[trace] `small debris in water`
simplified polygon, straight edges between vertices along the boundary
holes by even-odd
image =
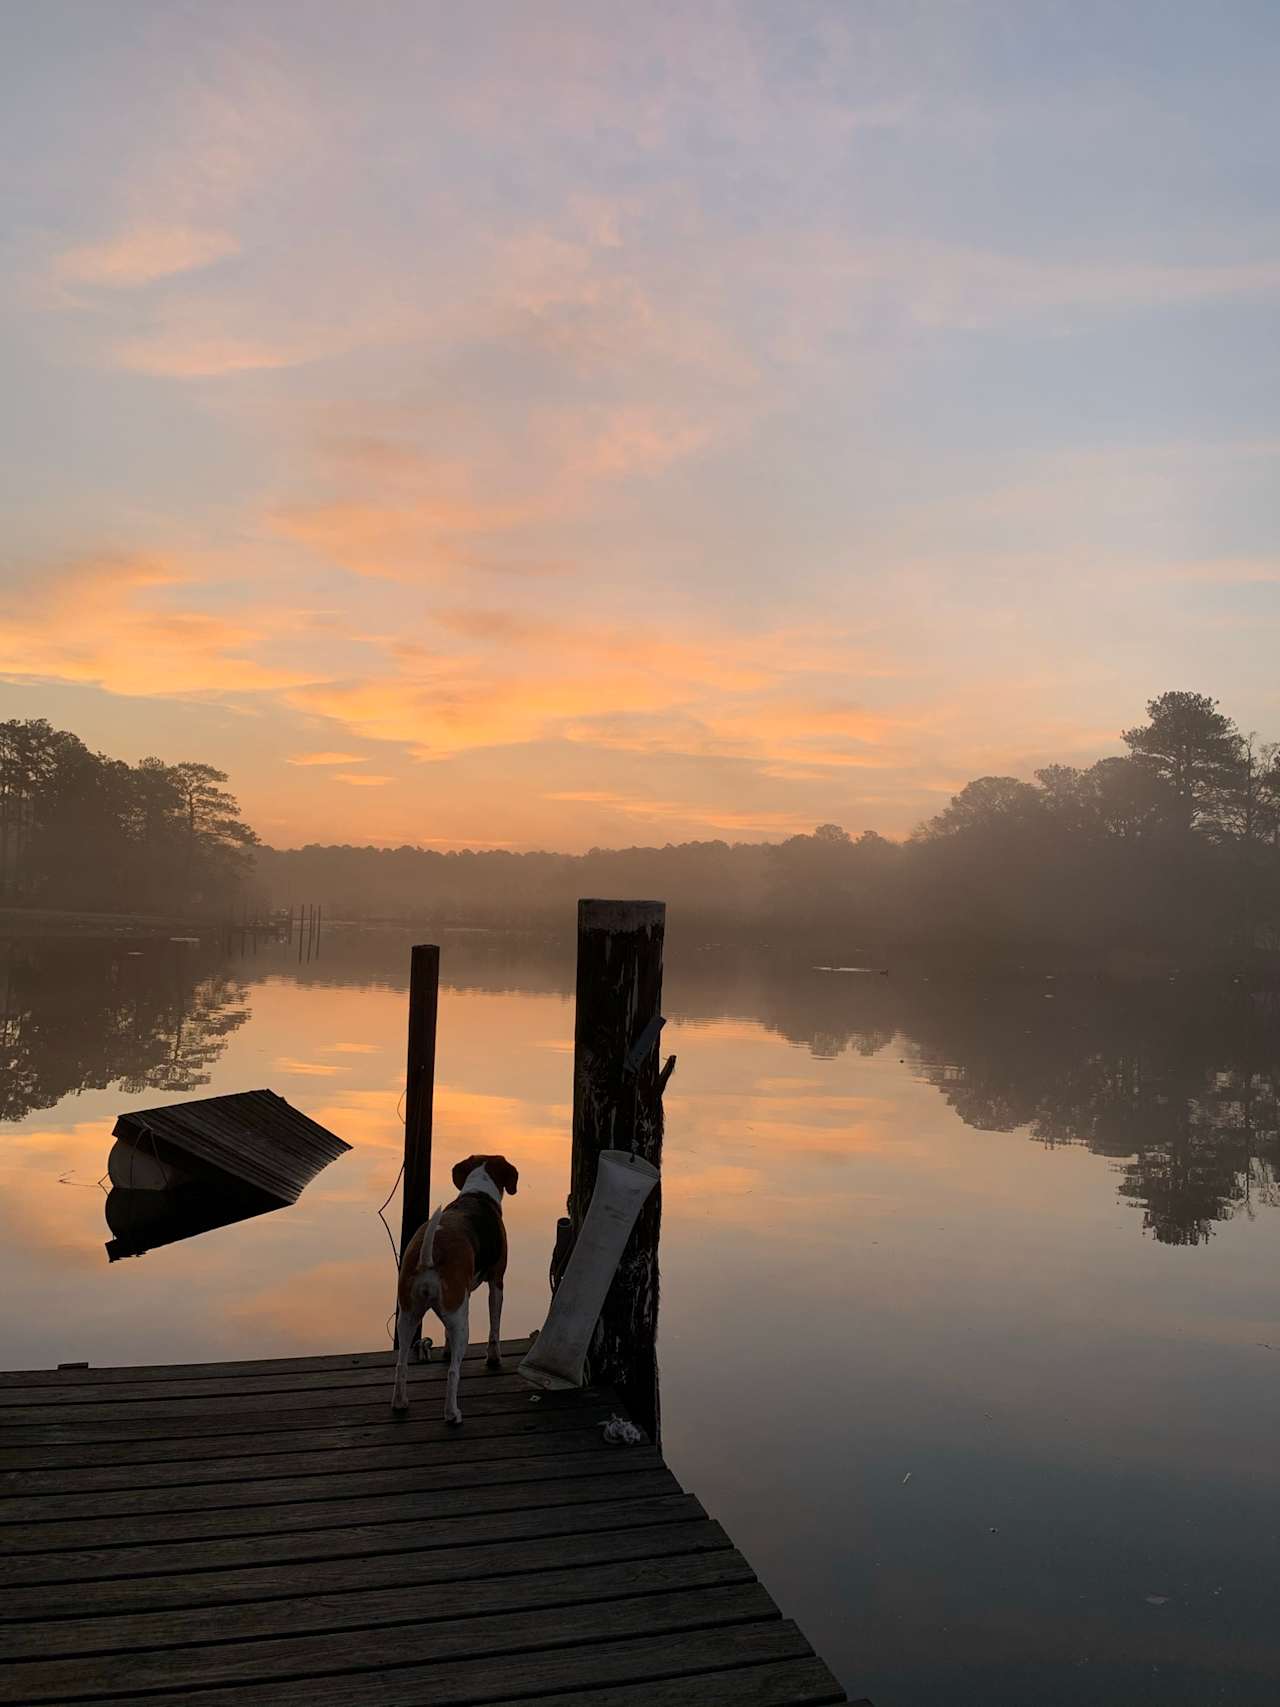
[[[1166,1604],[1169,1598],[1168,1596],[1158,1595],[1148,1595],[1145,1597],[1148,1604],[1158,1606]]]
[[[912,1476],[912,1472],[908,1471],[902,1479],[901,1485],[905,1486],[910,1481]]]

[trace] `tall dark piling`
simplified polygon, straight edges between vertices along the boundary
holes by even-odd
[[[430,1215],[430,1179],[440,951],[438,945],[414,945],[411,956],[405,1107],[404,1165],[400,1251],[401,1256],[414,1233]]]
[[[574,1236],[582,1226],[595,1186],[599,1152],[607,1147],[633,1151],[657,1167],[661,1166],[663,1122],[658,1042],[661,1024],[665,902],[586,899],[579,901],[571,1175],[568,1210]],[[589,1379],[616,1386],[635,1420],[658,1439],[659,1411],[656,1348],[659,1295],[658,1251],[661,1209],[661,1186],[657,1187],[641,1212],[606,1300],[589,1358]]]

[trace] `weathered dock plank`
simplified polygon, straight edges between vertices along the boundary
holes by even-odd
[[[152,1707],[456,1707],[539,1701],[546,1707],[659,1707],[688,1702],[755,1707],[814,1707],[846,1700],[836,1680],[776,1607],[728,1536],[678,1484],[655,1447],[609,1448],[599,1428],[617,1404],[607,1392],[535,1396],[511,1373],[486,1377],[472,1357],[462,1391],[468,1426],[448,1431],[440,1418],[443,1366],[415,1368],[411,1421],[393,1424],[387,1413],[390,1355],[356,1352],[347,1356],[112,1370],[16,1371],[0,1381],[0,1703],[143,1702]]]

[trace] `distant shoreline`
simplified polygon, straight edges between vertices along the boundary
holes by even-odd
[[[182,934],[186,936],[216,934],[217,926],[212,921],[136,913],[99,913],[89,911],[7,907],[0,909],[0,938],[9,940],[72,938],[107,940],[122,937],[153,937]]]
[[[1223,978],[1265,989],[1280,985],[1280,962],[1272,952],[1244,957],[1227,952],[1190,954],[1156,948],[1087,948],[1059,943],[953,939],[932,941],[850,940],[846,951],[832,956],[830,931],[813,940],[793,934],[783,942],[765,921],[732,921],[682,914],[679,930],[683,955],[759,956],[804,966],[834,982],[853,972],[955,973],[1023,977],[1091,977],[1122,984]],[[222,943],[223,926],[219,921],[164,915],[9,907],[0,909],[0,942],[64,942],[159,941],[197,937],[208,947]],[[412,934],[420,940],[536,938],[550,950],[572,954],[573,923],[544,912],[524,920],[443,921],[420,918],[326,918],[323,930]],[[673,946],[669,923],[668,950]]]

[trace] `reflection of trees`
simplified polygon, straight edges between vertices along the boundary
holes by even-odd
[[[191,945],[151,942],[129,951],[109,943],[12,943],[0,948],[0,995],[3,999],[0,1039],[0,1119],[17,1120],[33,1109],[51,1106],[68,1094],[115,1084],[132,1094],[151,1089],[179,1093],[206,1083],[230,1033],[248,1018],[246,985],[222,971],[210,972]]]
[[[1142,1210],[1143,1225],[1162,1244],[1200,1244],[1221,1220],[1280,1203],[1280,995],[1250,994],[1241,986],[1159,981],[1129,986],[1085,978],[945,977],[934,966],[895,964],[892,976],[817,973],[811,962],[735,945],[670,944],[666,988],[668,1017],[688,1023],[749,1018],[820,1058],[894,1050],[943,1095],[965,1124],[986,1131],[1024,1131],[1044,1146],[1081,1145],[1116,1164],[1120,1195]],[[229,1034],[246,1020],[248,979],[275,970],[305,983],[405,988],[410,932],[335,930],[328,935],[323,960],[300,967],[286,955],[235,971],[210,972],[196,949],[167,944],[26,943],[0,950],[0,1118],[13,1119],[77,1090],[119,1082],[125,1090],[189,1091],[204,1083]],[[465,932],[445,935],[445,980],[453,988],[573,996],[573,940]]]
[[[1025,1131],[1047,1147],[1077,1143],[1116,1163],[1121,1196],[1142,1209],[1144,1226],[1162,1243],[1201,1243],[1219,1221],[1280,1199],[1280,998],[1206,985],[1186,990],[1162,980],[1128,986],[1087,978],[947,977],[923,964],[895,966],[892,975],[816,972],[811,958],[778,957],[732,944],[671,943],[666,974],[666,1012],[685,1024],[747,1017],[823,1060],[850,1051],[868,1057],[891,1046],[943,1094],[965,1124],[986,1131]],[[573,942],[476,933],[445,937],[444,976],[453,988],[572,994]],[[331,932],[320,964],[288,970],[302,982],[405,984],[408,932]],[[840,944],[825,960],[854,954]]]
[[[1117,1161],[1120,1195],[1143,1210],[1143,1225],[1162,1244],[1199,1244],[1210,1236],[1214,1223],[1280,1200],[1280,1054],[1272,997],[1232,991],[1181,992],[1164,985],[1121,992],[1096,983],[1074,986],[1055,985],[1052,1012],[1044,1011],[1043,985],[956,995],[953,1003],[935,995],[905,1022],[922,1076],[939,1088],[964,1121],[982,1130],[1025,1129],[1044,1145],[1079,1144]]]

